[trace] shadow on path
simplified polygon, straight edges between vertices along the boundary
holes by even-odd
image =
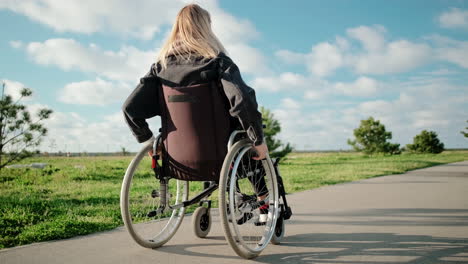
[[[347,233],[343,234],[335,233],[311,233],[286,237],[280,246],[269,245],[273,251],[286,247],[294,247],[295,253],[264,254],[253,260],[262,263],[342,263],[352,264],[367,263],[384,264],[391,263],[414,264],[464,263],[468,263],[468,238],[459,239],[416,235],[400,235],[392,233]],[[212,237],[206,239],[214,241],[208,244],[184,244],[165,246],[156,250],[173,254],[224,259],[240,259],[234,255],[227,256],[223,254],[208,253],[202,248],[207,247],[228,246],[222,237]]]
[[[288,237],[280,247],[300,247],[302,252],[293,254],[272,254],[259,257],[257,261],[268,263],[334,263],[338,262],[342,263],[355,264],[366,262],[379,264],[394,263],[414,264],[419,263],[429,264],[434,263],[468,263],[468,254],[461,254],[468,252],[468,238],[461,239],[447,238],[441,238],[429,236],[411,235],[401,235],[390,233],[364,233],[342,234],[330,234],[322,233],[320,234],[305,234]],[[395,257],[401,259],[399,262]]]

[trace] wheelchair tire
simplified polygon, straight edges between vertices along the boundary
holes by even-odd
[[[197,208],[194,212],[192,216],[192,223],[193,229],[195,236],[201,238],[205,238],[208,234],[210,232],[212,220],[211,215],[208,208],[202,206]]]
[[[281,217],[279,217],[276,224],[275,229],[275,231],[272,237],[271,242],[272,244],[276,245],[280,244],[282,239],[283,239],[285,232],[285,220]]]
[[[152,147],[152,144],[148,144],[141,149],[131,162],[126,171],[121,189],[120,200],[121,212],[124,224],[132,238],[140,245],[147,248],[156,248],[161,246],[170,240],[176,232],[182,222],[184,216],[185,208],[183,207],[176,209],[166,208],[164,212],[160,214],[155,213],[159,205],[160,195],[160,181],[156,179],[153,171],[151,167],[151,159],[147,153]],[[188,199],[188,185],[187,181],[171,180],[167,182],[167,189],[166,198],[171,206]]]
[[[224,161],[220,176],[219,199],[219,210],[222,225],[227,241],[236,253],[243,258],[250,259],[258,256],[269,243],[274,233],[279,211],[279,203],[277,179],[274,168],[269,156],[264,160],[260,161],[256,161],[251,158],[256,155],[252,150],[252,144],[249,140],[243,139],[234,144],[227,155]],[[257,184],[263,177],[268,194],[268,202],[263,204],[257,201],[258,188]],[[263,214],[263,220],[261,214]]]

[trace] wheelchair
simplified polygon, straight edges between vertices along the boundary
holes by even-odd
[[[187,208],[192,205],[198,205],[192,216],[192,223],[195,236],[205,238],[210,232],[212,221],[210,210],[213,203],[217,205],[222,226],[227,242],[239,256],[248,259],[257,257],[269,243],[279,244],[285,233],[285,221],[291,217],[292,213],[287,203],[283,182],[278,169],[279,159],[273,160],[267,155],[266,159],[259,161],[251,159],[257,154],[253,151],[252,143],[247,137],[244,130],[235,130],[230,135],[227,145],[228,152],[222,165],[218,181],[204,181],[202,191],[189,199],[190,181],[179,180],[166,175],[163,168],[168,165],[160,158],[162,145],[161,134],[157,136],[153,143],[144,146],[132,160],[126,171],[121,189],[120,204],[123,221],[130,235],[136,243],[147,248],[157,248],[162,246],[174,236],[181,224]],[[213,201],[208,198],[217,190],[218,199]],[[265,195],[264,199],[257,199],[259,191]],[[154,154],[152,158],[146,153],[152,149]]]

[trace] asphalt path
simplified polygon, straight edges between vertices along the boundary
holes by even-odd
[[[207,239],[196,238],[192,233],[191,216],[187,216],[174,238],[161,248],[155,249],[142,248],[132,241],[124,227],[105,232],[63,240],[38,243],[7,249],[0,250],[0,263],[68,263],[185,263],[321,263],[325,264],[340,263],[352,264],[365,263],[386,264],[393,263],[468,263],[468,161],[411,171],[405,174],[385,176],[330,186],[288,195],[294,215],[286,223],[286,235],[281,245],[269,245],[261,255],[253,260],[245,260],[238,257],[226,242],[217,214],[217,209],[213,209],[213,227]]]

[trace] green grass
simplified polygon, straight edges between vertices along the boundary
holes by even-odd
[[[55,157],[51,158],[31,158],[21,163],[44,162],[49,164],[44,170],[30,169],[4,169],[0,171],[0,248],[11,247],[35,242],[66,238],[111,229],[123,225],[120,214],[119,201],[121,183],[126,168],[130,161],[131,157],[89,157],[77,158]],[[315,188],[325,185],[341,183],[383,175],[402,173],[409,170],[464,160],[468,160],[468,151],[447,151],[437,155],[423,154],[405,154],[394,156],[371,156],[354,153],[292,153],[280,164],[280,170],[288,193]],[[201,182],[190,186],[191,195],[201,190]]]
[[[316,188],[322,186],[347,182],[379,176],[403,173],[410,170],[454,162],[459,161],[468,160],[468,151],[446,151],[440,154],[412,154],[406,153],[399,155],[367,155],[356,153],[293,153],[288,156],[288,159],[281,163],[280,172],[283,177],[285,186],[289,192],[294,192]]]

